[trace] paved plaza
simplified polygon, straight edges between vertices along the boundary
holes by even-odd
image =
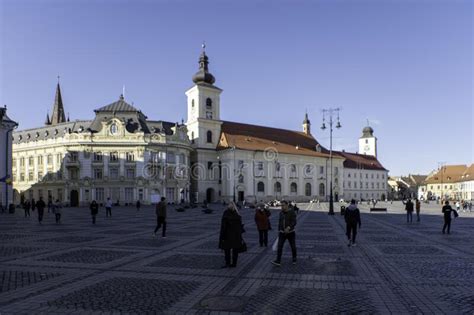
[[[249,251],[239,256],[238,268],[220,269],[224,263],[223,254],[217,247],[222,207],[214,205],[214,214],[203,214],[200,209],[187,209],[184,213],[169,209],[167,239],[151,237],[156,221],[153,207],[144,207],[138,214],[134,208],[114,208],[112,218],[105,218],[105,210],[101,207],[97,224],[92,226],[88,208],[63,209],[63,223],[56,225],[52,214],[47,214],[42,225],[37,223],[37,212],[25,219],[19,208],[16,214],[0,214],[0,314],[81,314],[120,313],[125,314],[180,313],[215,314],[219,313],[294,314],[337,313],[418,314],[425,313],[474,314],[474,213],[462,213],[453,222],[451,235],[441,235],[442,219],[439,205],[422,205],[422,222],[407,224],[401,203],[377,205],[389,207],[388,213],[369,213],[367,205],[362,206],[362,226],[356,247],[347,247],[344,222],[341,215],[327,216],[327,204],[301,204],[297,228],[298,263],[292,266],[290,251],[286,246],[281,268],[270,265],[276,254],[269,248],[260,248],[253,218],[254,209],[241,210],[246,230],[244,235]],[[277,208],[272,213],[272,226],[277,226]],[[276,239],[276,233],[275,229],[270,232],[271,244]]]

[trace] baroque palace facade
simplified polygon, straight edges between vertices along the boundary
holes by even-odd
[[[44,127],[15,132],[13,138],[13,182],[16,203],[26,198],[51,197],[72,205],[85,205],[94,199],[102,203],[109,197],[115,202],[130,203],[140,200],[145,204],[153,202],[160,196],[165,196],[171,202],[205,201],[212,202],[227,200],[250,201],[285,199],[304,201],[312,199],[328,200],[331,177],[335,199],[385,199],[387,192],[387,171],[377,159],[377,140],[373,135],[373,128],[365,127],[359,142],[359,153],[332,152],[333,170],[330,169],[330,151],[320,145],[311,133],[311,124],[306,114],[301,131],[296,131],[220,120],[220,95],[222,90],[214,85],[215,79],[208,69],[208,57],[203,49],[199,61],[199,70],[193,77],[194,84],[187,92],[187,122],[179,124],[162,121],[149,120],[142,112],[126,102],[122,96],[116,102],[95,110],[95,119],[70,121],[65,118],[59,82],[57,86],[52,118],[47,117]]]

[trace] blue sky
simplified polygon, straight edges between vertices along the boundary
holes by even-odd
[[[329,106],[342,107],[341,120],[343,128],[335,132],[335,148],[356,151],[361,131],[369,118],[379,142],[379,159],[392,174],[425,173],[437,167],[437,161],[460,164],[473,162],[473,39],[472,28],[473,9],[471,1],[410,1],[249,1],[172,1],[0,0],[0,103],[9,106],[9,116],[18,121],[21,129],[43,125],[47,110],[52,108],[57,75],[60,75],[64,104],[72,119],[92,119],[94,109],[117,100],[125,84],[127,99],[151,118],[175,121],[186,119],[185,90],[192,85],[191,77],[196,71],[202,41],[206,40],[211,70],[217,80],[215,84],[224,90],[221,100],[221,119],[300,130],[306,109],[313,124],[313,135],[326,146],[329,142],[328,132],[319,130],[322,119],[321,109]]]

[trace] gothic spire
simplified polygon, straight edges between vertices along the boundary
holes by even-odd
[[[60,85],[58,81],[57,85],[55,99],[53,107],[53,110],[50,123],[53,125],[61,123],[66,122],[66,120],[64,108],[61,94]]]

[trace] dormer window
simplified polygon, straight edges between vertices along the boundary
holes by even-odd
[[[118,127],[116,123],[113,123],[110,127],[110,132],[112,135],[116,135],[118,132]]]

